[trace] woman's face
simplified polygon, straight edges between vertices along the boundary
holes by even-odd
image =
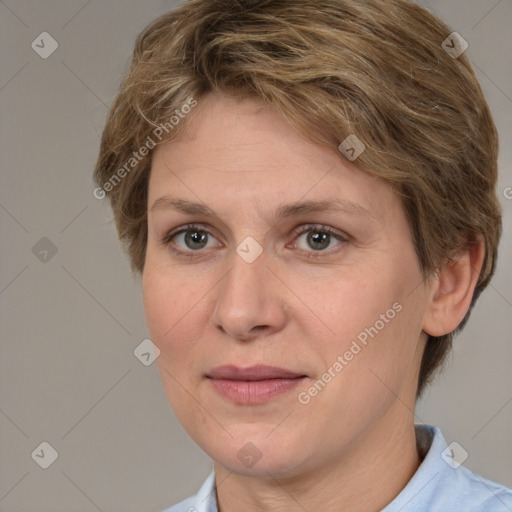
[[[230,471],[250,475],[294,475],[347,456],[371,437],[386,439],[396,426],[412,420],[418,371],[426,336],[421,331],[430,293],[422,278],[405,215],[398,198],[388,185],[357,168],[336,150],[315,145],[298,136],[276,112],[263,109],[254,100],[233,100],[210,95],[202,98],[187,120],[181,140],[160,146],[154,155],[149,184],[147,251],[142,283],[147,324],[154,344],[162,351],[157,362],[167,397],[184,429],[208,455]],[[246,370],[260,364],[286,370],[291,374],[254,372],[223,374],[218,368],[226,364]]]

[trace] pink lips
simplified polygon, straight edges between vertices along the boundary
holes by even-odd
[[[271,366],[258,365],[247,368],[240,368],[233,365],[224,365],[213,369],[205,375],[219,394],[237,404],[248,405],[264,403],[273,397],[291,390],[299,384],[306,375]]]

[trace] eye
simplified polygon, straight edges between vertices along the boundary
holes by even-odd
[[[179,255],[186,257],[197,257],[202,250],[222,246],[222,244],[202,225],[192,224],[188,224],[177,229],[165,235],[162,240],[163,244]],[[333,248],[333,242],[337,242],[334,246],[341,245],[349,240],[348,236],[336,232],[328,226],[307,224],[301,226],[294,231],[295,239],[292,247],[297,247],[307,253],[307,257],[316,258],[323,256],[326,251],[329,255],[332,252],[325,249]],[[297,243],[303,236],[305,234],[305,241],[308,247],[304,247],[304,243]]]
[[[189,224],[169,233],[162,239],[162,243],[167,246],[173,251],[186,256],[194,256],[190,253],[198,252],[204,249],[213,247],[217,247],[221,244],[205,229],[201,225]]]
[[[319,257],[322,255],[313,253],[317,253],[326,252],[326,249],[332,247],[332,242],[337,241],[336,245],[340,245],[344,242],[348,242],[348,237],[336,232],[328,226],[318,225],[302,225],[294,232],[297,236],[296,240],[300,240],[305,234],[305,241],[307,247],[302,246],[301,249],[309,252],[308,257]],[[310,249],[314,250],[312,255]],[[293,245],[302,245],[296,243]]]

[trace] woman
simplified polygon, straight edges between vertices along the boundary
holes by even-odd
[[[159,354],[158,366],[169,403],[188,434],[214,460],[214,470],[198,493],[169,511],[426,511],[512,511],[512,491],[474,474],[461,465],[467,454],[461,445],[446,443],[438,427],[414,424],[414,404],[448,354],[454,332],[465,324],[472,307],[494,272],[502,221],[496,194],[498,138],[489,108],[465,54],[465,40],[424,9],[403,0],[260,0],[192,0],[154,22],[138,37],[131,67],[107,119],[95,174],[97,196],[107,195],[134,271],[141,274],[147,325]]]

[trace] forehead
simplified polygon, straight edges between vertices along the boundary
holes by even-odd
[[[282,116],[272,108],[265,107],[254,99],[233,99],[210,94],[198,101],[198,105],[186,119],[179,138],[158,147],[153,156],[149,190],[149,207],[165,194],[197,202],[224,205],[227,199],[238,206],[261,204],[271,206],[290,202],[340,200],[360,207],[376,217],[382,215],[393,199],[391,189],[382,181],[359,168],[340,154],[336,146],[329,147],[311,142],[296,132]]]

